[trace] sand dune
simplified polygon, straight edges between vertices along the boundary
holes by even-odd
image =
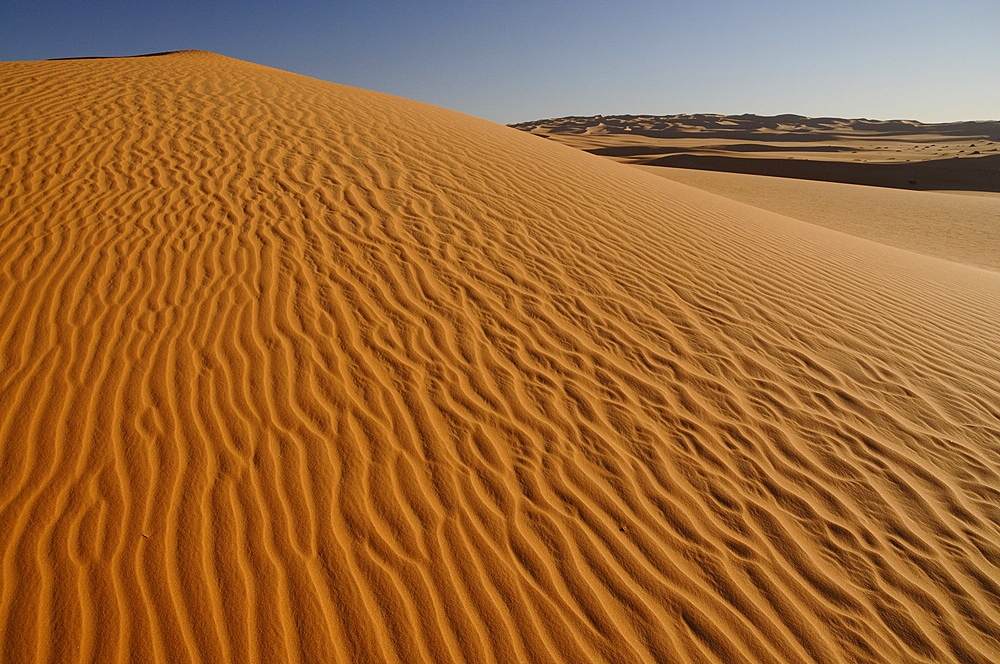
[[[908,191],[899,189],[711,171],[643,166],[634,166],[666,178],[768,210],[904,249],[1000,272],[1000,196],[988,194],[970,195],[948,192]]]
[[[909,253],[722,199],[566,146],[452,112],[196,51],[155,57],[2,64],[0,138],[0,660],[7,662],[976,662],[1000,660],[1000,274]]]
[[[1000,122],[923,123],[906,120],[879,121],[859,119],[811,118],[795,115],[774,116],[701,114],[669,116],[606,116],[557,118],[514,124],[513,127],[597,154],[633,164],[770,176],[916,190],[1000,192]]]

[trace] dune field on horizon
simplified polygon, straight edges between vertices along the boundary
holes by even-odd
[[[998,272],[1000,265],[1000,121],[925,123],[909,120],[877,120],[780,116],[698,114],[667,116],[606,116],[557,118],[514,124],[515,128],[636,167],[663,177],[760,208],[900,248]]]
[[[147,57],[0,63],[0,589],[0,662],[333,662],[991,664],[1000,660],[1000,276],[968,251],[936,257],[851,235],[670,181],[632,166],[459,113],[196,50]]]

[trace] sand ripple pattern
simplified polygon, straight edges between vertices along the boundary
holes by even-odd
[[[875,245],[714,198],[526,134],[439,109],[194,51],[146,58],[2,64],[0,83],[0,662],[670,662],[977,663],[1000,661],[1000,277]]]

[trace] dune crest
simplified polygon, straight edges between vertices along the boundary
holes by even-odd
[[[1000,275],[902,252],[720,199],[615,163],[469,116],[200,52],[153,57],[0,64],[0,460],[0,662],[112,662],[996,662],[1000,656]]]

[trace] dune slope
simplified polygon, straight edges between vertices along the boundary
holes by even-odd
[[[1000,656],[1000,276],[877,245],[714,197],[589,154],[456,113],[199,52],[145,58],[2,64],[0,78],[0,662],[107,662],[995,662]]]
[[[633,167],[694,187],[754,206],[892,246],[985,269],[1000,271],[1000,195],[972,195],[947,192],[917,191],[745,174],[645,166]]]

